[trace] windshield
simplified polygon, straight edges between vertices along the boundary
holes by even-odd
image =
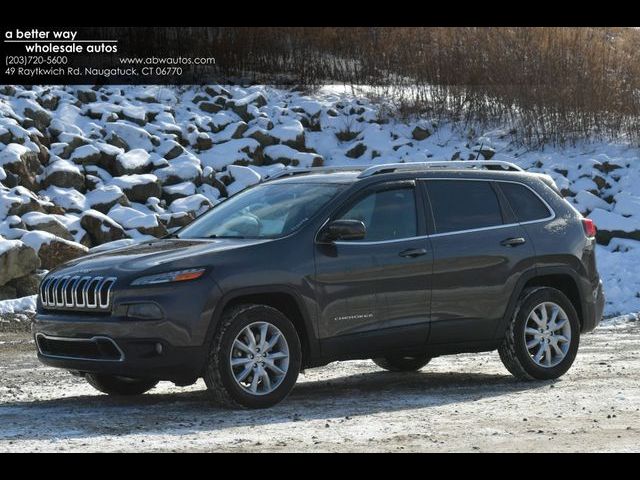
[[[286,183],[288,184],[262,184],[235,195],[215,207],[178,232],[177,237],[186,239],[201,238],[271,238],[287,235],[300,227],[343,188],[343,185],[302,183],[298,184]]]

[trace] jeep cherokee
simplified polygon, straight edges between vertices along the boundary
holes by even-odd
[[[321,366],[333,361],[371,358],[381,368],[393,371],[417,371],[438,355],[497,350],[506,368],[520,380],[553,379],[565,374],[575,359],[581,334],[593,330],[600,320],[605,302],[595,260],[595,226],[563,199],[549,176],[525,172],[507,162],[465,161],[286,170],[225,200],[166,238],[93,254],[67,263],[50,272],[41,284],[37,314],[33,328],[40,361],[82,376],[99,391],[119,395],[143,394],[163,379],[185,386],[202,377],[214,399],[228,407],[264,408],[282,401],[292,389],[301,369]]]

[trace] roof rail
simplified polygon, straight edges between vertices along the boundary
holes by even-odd
[[[424,170],[432,168],[485,168],[489,170],[524,171],[520,167],[510,162],[502,161],[486,161],[471,160],[467,161],[436,161],[420,162],[394,163],[375,165],[367,168],[359,174],[358,178],[365,178],[375,174],[384,173],[388,173],[403,170],[415,171],[416,170]]]
[[[275,179],[290,176],[302,174],[325,173],[329,173],[347,171],[355,172],[364,170],[367,167],[361,166],[337,166],[333,167],[304,167],[284,168],[265,178],[265,181],[269,181]]]

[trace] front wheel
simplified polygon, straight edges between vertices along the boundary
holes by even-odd
[[[422,355],[406,356],[393,356],[373,358],[372,361],[380,367],[386,370],[394,372],[411,372],[419,370],[429,363],[431,357],[423,354]]]
[[[559,290],[547,287],[539,287],[526,290],[519,301],[514,316],[498,351],[503,364],[516,377],[523,380],[537,379],[542,380],[556,379],[564,374],[572,365],[577,354],[580,336],[580,326],[577,313],[570,300]]]
[[[245,304],[230,308],[223,315],[218,331],[214,337],[208,361],[205,370],[204,379],[209,391],[219,403],[228,408],[264,408],[272,406],[283,400],[291,391],[297,380],[301,365],[301,345],[296,329],[289,319],[279,311],[266,305]]]
[[[109,375],[90,373],[86,373],[85,378],[90,385],[99,391],[110,395],[129,396],[143,394],[157,385],[158,381],[153,379],[139,379],[113,375]]]

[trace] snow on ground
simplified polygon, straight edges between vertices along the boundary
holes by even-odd
[[[0,301],[0,315],[11,314],[25,312],[34,312],[36,309],[36,303],[37,295],[30,296],[14,299]]]
[[[34,345],[28,334],[3,335],[0,348],[0,450],[9,452],[40,451],[182,451],[205,452],[279,451],[474,452],[478,451],[541,452],[577,452],[640,451],[640,383],[636,380],[640,364],[637,346],[640,341],[639,322],[603,327],[582,338],[575,364],[557,381],[519,382],[506,371],[495,352],[473,353],[435,358],[419,372],[403,373],[384,372],[369,360],[338,362],[302,373],[292,393],[280,404],[267,410],[228,411],[219,407],[211,399],[202,380],[184,389],[165,381],[143,396],[113,398],[95,391],[83,379],[38,363]]]

